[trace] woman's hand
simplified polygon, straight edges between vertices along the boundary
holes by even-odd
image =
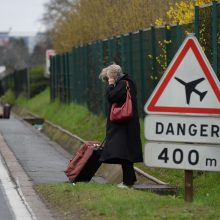
[[[109,85],[115,84],[115,79],[113,78],[109,78],[108,81]]]
[[[108,78],[108,81],[109,85],[114,84],[115,84],[115,73],[112,71],[108,70],[106,74]]]

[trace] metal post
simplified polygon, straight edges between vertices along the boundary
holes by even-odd
[[[75,71],[76,75],[75,73],[76,85],[75,83],[76,88],[75,93],[76,91],[76,100],[79,105],[80,102],[80,97],[81,89],[79,85],[79,78],[80,70],[79,66],[80,68],[80,62],[79,64],[80,59],[80,55],[79,53],[80,47],[79,45],[76,49],[76,58],[75,56],[76,62],[76,73]]]
[[[72,88],[73,88],[72,92],[73,102],[76,102],[77,93],[76,90],[76,71],[77,73],[76,68],[76,48],[74,48],[76,47],[72,48],[72,68],[73,72],[72,79]]]
[[[69,52],[64,53],[64,76],[65,82],[64,80],[65,88],[64,92],[65,91],[64,93],[65,95],[65,103],[68,103],[68,98],[69,100],[68,93],[68,88],[69,90],[68,85],[68,65],[67,61],[68,53]]]
[[[31,97],[30,97],[30,67],[29,68],[27,68],[27,99],[30,99]],[[52,60],[52,59],[51,59]],[[52,61],[51,62],[52,62]],[[50,86],[51,87],[51,86]]]
[[[58,55],[54,55],[52,61],[53,59],[53,71],[51,72],[52,76],[51,74],[52,78],[51,79],[52,89],[52,94],[53,92],[52,100],[50,101],[55,101],[56,97],[56,63],[57,59],[56,56]]]
[[[65,53],[63,53],[62,56],[62,102],[65,103],[65,89],[66,91],[65,78],[66,78],[65,75]]]
[[[61,97],[61,55],[59,54],[55,57],[57,57],[56,64],[56,97],[59,101]]]
[[[112,52],[113,50],[112,57],[113,55],[112,59],[113,57],[113,62],[117,64],[118,64],[117,61],[116,56],[117,52],[116,54],[116,47],[117,49],[116,45],[117,41],[116,42],[116,38],[115,35],[112,39]]]
[[[97,74],[96,77],[97,78],[99,77],[97,76],[99,74],[102,67],[101,62],[100,51],[101,43],[100,45],[100,40],[99,40],[97,41],[96,41],[94,45],[95,47],[95,59],[94,74]],[[101,82],[97,80],[96,80],[93,82],[94,88],[96,88],[95,92],[96,96],[95,95],[96,99],[97,100],[95,100],[97,104],[101,107],[97,109],[95,109],[95,111],[96,113],[100,113],[102,109],[101,108],[102,103],[101,102],[101,98],[100,94],[102,93],[101,88]]]
[[[142,103],[141,107],[142,111],[141,112],[143,117],[145,114],[144,109],[143,107],[145,103],[146,99],[145,92],[144,93],[145,89],[145,76],[144,78],[145,72],[145,64],[144,66],[145,61],[146,57],[145,59],[144,46],[144,41],[143,32],[141,29],[139,32],[139,41],[140,49],[139,47],[140,51],[140,61],[141,77],[141,103]]]
[[[199,42],[199,36],[200,38],[199,34],[199,32],[200,26],[199,28],[200,24],[200,17],[199,10],[199,6],[195,6],[195,16],[194,29],[195,35],[197,38]]]
[[[54,58],[54,64],[53,77],[53,81],[52,82],[54,87],[53,90],[54,94],[53,92],[54,97],[54,101],[57,97],[57,59],[58,55],[55,55]]]
[[[129,74],[131,75],[135,74],[133,72],[133,38],[132,40],[133,36],[133,33],[129,33],[129,70],[130,68],[129,72],[130,70]]]
[[[57,94],[57,89],[58,91],[57,86],[57,75],[58,69],[57,71],[58,67],[58,55],[55,55],[54,58],[54,66],[53,79],[52,83],[54,83],[54,101],[56,99],[58,95]]]
[[[171,61],[171,45],[170,47],[171,43],[171,33],[169,25],[165,25],[165,29],[166,45],[166,66],[168,66]]]
[[[125,36],[123,35],[122,34],[120,38],[121,44],[121,53],[120,51],[121,55],[121,61],[122,69],[125,70],[126,69],[126,65],[124,64],[126,64],[125,53]]]
[[[88,106],[88,90],[89,86],[88,85],[89,69],[89,46],[87,43],[84,48],[85,48],[84,51],[84,60],[85,64],[84,69],[85,67],[84,78],[84,92],[83,90],[84,94],[85,102]]]
[[[121,66],[122,62],[121,57],[121,46],[120,42],[121,44],[120,38],[118,35],[115,39],[115,60],[117,64]]]
[[[72,49],[69,53],[68,60],[69,58],[68,64],[69,62],[69,97],[70,95],[69,99],[70,97],[70,102],[74,101],[73,100],[73,95],[72,97],[73,91],[72,92],[73,87],[72,80],[73,76],[73,72],[72,57]]]
[[[99,63],[99,73],[104,66],[104,43],[103,41],[99,41],[99,45],[100,55],[99,60],[100,58]],[[102,111],[105,116],[106,113],[106,104],[104,96],[101,100],[102,107]],[[99,82],[100,84],[100,90],[101,94],[105,94],[105,88],[103,83]]]
[[[62,96],[62,54],[60,54],[59,57],[59,68],[58,72],[59,70],[58,77],[58,82],[59,88],[58,86],[59,90],[59,99],[61,102]]]
[[[188,202],[192,202],[193,200],[193,171],[191,170],[185,170],[185,201]]]
[[[62,54],[60,54],[59,57],[59,68],[58,72],[59,70],[58,75],[58,82],[59,88],[58,86],[59,89],[59,93],[58,91],[59,95],[59,99],[61,102],[62,96]]]
[[[50,84],[50,100],[51,102],[54,101],[54,88],[53,79],[54,65],[54,57],[51,57],[50,64],[50,78],[49,76]],[[29,90],[28,93],[29,95]]]
[[[156,53],[156,40],[155,27],[153,26],[151,26],[151,34],[152,50],[152,67],[153,83],[153,87],[155,87],[157,83],[156,79],[157,75],[157,68]]]
[[[215,72],[217,75],[218,69],[218,53],[217,55],[218,51],[218,31],[217,29],[218,25],[217,18],[218,20],[217,15],[218,17],[217,2],[215,1],[213,1],[212,10],[212,65]]]
[[[83,89],[82,82],[83,80],[82,73],[83,75],[82,70],[82,65],[83,67],[82,63],[83,51],[83,47],[84,46],[80,45],[78,53],[79,53],[79,58],[78,63],[79,67],[78,72],[78,86],[79,86],[78,88],[80,89],[79,98],[79,103],[82,104],[84,102],[83,97]]]
[[[70,62],[69,64],[70,59],[69,58],[71,55],[70,51],[68,52],[67,53],[66,61],[67,69],[67,86],[68,84],[67,88],[68,88],[67,92],[68,96],[67,94],[68,100],[67,98],[69,104],[71,102],[70,91]]]
[[[113,47],[112,44],[112,40],[114,39],[108,39],[108,64],[109,64],[113,61],[112,48]]]
[[[182,29],[180,25],[179,24],[178,22],[176,26],[177,27],[176,30],[176,36],[177,42],[176,40],[177,44],[177,48],[179,48],[182,42]]]
[[[62,80],[62,63],[60,62],[62,62],[61,58],[62,60],[62,55],[60,55],[62,54],[58,55],[58,67],[57,82],[57,89],[58,99],[61,100],[62,94],[62,82],[61,84]]]

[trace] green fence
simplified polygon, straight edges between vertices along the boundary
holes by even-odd
[[[20,69],[22,70],[17,70],[3,78],[2,80],[1,78],[1,83],[5,91],[9,89],[12,89],[14,92],[16,97],[17,97],[22,94],[26,95],[28,92],[28,70],[26,69]]]
[[[5,92],[9,89],[10,89],[14,92],[16,97],[22,95],[28,98],[30,98],[36,95],[44,90],[48,85],[48,81],[49,80],[44,77],[43,72],[44,71],[43,66],[37,66],[39,67],[27,68],[23,69],[14,71],[13,73],[7,75],[1,79],[0,80],[0,84]]]
[[[220,3],[218,3],[214,1],[213,4],[207,7],[201,7],[203,8],[196,7],[195,10],[195,31],[196,35],[204,49],[205,53],[209,60],[212,65],[213,68],[219,79],[220,79]]]
[[[208,58],[212,64],[215,71],[219,78],[220,74],[219,59],[220,53],[219,49],[220,39],[220,23],[219,19],[220,13],[220,4],[216,3],[208,7],[200,8],[196,7],[195,12],[195,23],[186,25],[167,26],[159,28],[152,27],[148,29],[115,37],[109,39],[88,44],[72,49],[72,51],[54,56],[51,60],[51,100],[59,99],[64,102],[78,102],[76,103],[87,105],[90,110],[95,113],[106,113],[106,105],[104,97],[105,86],[98,78],[100,72],[103,67],[109,64],[113,61],[122,66],[124,72],[129,73],[135,81],[138,89],[138,103],[141,116],[144,116],[143,107],[163,73],[169,63],[172,59],[180,45],[183,41],[188,33],[195,32],[202,45],[205,49]]]

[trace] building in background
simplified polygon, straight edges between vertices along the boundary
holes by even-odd
[[[9,31],[7,32],[0,32],[0,45],[1,47],[6,45],[8,42],[10,37],[9,36]]]

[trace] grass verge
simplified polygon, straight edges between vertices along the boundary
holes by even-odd
[[[77,214],[77,218],[83,220],[89,219],[94,220],[94,219],[105,220],[105,219],[112,220],[121,220],[136,219],[141,220],[174,219],[220,219],[220,209],[206,204],[198,200],[190,204],[185,202],[180,198],[172,196],[160,196],[149,192],[139,191],[131,189],[127,190],[118,189],[113,185],[101,185],[90,183],[81,183],[74,185],[65,183],[63,184],[40,185],[36,186],[36,190],[47,199],[53,208],[54,208],[60,212],[65,220],[73,219]]]
[[[164,181],[179,187],[179,189],[177,197],[163,196],[163,197],[147,192],[143,192],[132,190],[125,191],[119,190],[114,186],[110,185],[82,184],[78,184],[74,187],[70,184],[37,185],[36,189],[49,203],[51,207],[55,208],[63,217],[63,219],[72,219],[72,216],[81,216],[77,219],[157,219],[220,219],[220,189],[217,184],[220,180],[220,172],[198,172],[194,171],[194,202],[190,204],[185,203],[183,199],[184,195],[184,171],[180,170],[160,168],[148,168],[141,163],[136,165],[152,175]],[[29,100],[22,98],[16,99],[16,104],[27,109],[52,122],[87,140],[97,140],[102,141],[105,134],[105,119],[103,115],[93,115],[85,106],[81,106],[73,103],[64,105],[58,101],[51,103],[49,99],[49,89]],[[141,119],[141,129],[142,143],[145,143],[143,131],[143,122]]]
[[[31,111],[44,118],[66,129],[82,138],[86,140],[95,140],[102,141],[105,135],[105,126],[106,120],[103,115],[95,115],[88,111],[86,107],[74,103],[68,104],[63,104],[58,101],[50,102],[49,89],[48,89],[33,98],[28,100],[21,97],[16,101],[16,105],[26,108]],[[148,168],[143,165],[143,163],[134,164],[144,170],[150,174],[164,181],[176,186],[180,188],[180,191],[183,187],[183,182],[184,172],[181,170],[176,170],[159,168]],[[145,142],[144,135],[144,124],[142,119],[140,120],[141,128],[141,136],[143,147]]]

